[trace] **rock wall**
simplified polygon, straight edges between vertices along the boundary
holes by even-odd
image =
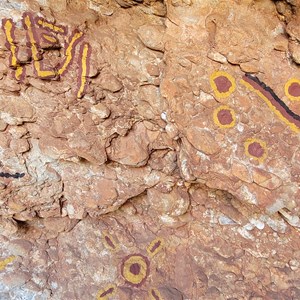
[[[0,299],[103,299],[195,300],[200,299],[300,299],[300,247],[299,240],[300,190],[299,144],[300,120],[300,2],[296,0],[279,1],[263,0],[170,0],[165,1],[135,0],[0,0],[0,187]]]

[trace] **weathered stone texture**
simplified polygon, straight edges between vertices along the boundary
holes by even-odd
[[[300,4],[298,0],[209,0],[201,1],[179,0],[87,0],[81,1],[53,0],[0,0],[0,125],[0,299],[163,299],[167,300],[192,299],[300,299],[300,254],[299,250],[300,200],[299,134],[300,130]]]

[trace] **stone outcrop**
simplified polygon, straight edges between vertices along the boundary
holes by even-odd
[[[300,254],[299,250],[300,206],[299,134],[300,130],[300,2],[296,0],[279,1],[263,0],[208,0],[202,1],[180,0],[155,1],[119,0],[104,1],[100,0],[69,1],[65,0],[3,0],[0,9],[1,27],[0,36],[0,299],[229,299],[300,299]]]

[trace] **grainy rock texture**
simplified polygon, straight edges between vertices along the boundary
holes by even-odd
[[[241,299],[300,299],[300,189],[300,1],[242,0],[80,0],[0,0],[0,223],[0,299],[56,300],[97,299],[150,299],[154,300]]]

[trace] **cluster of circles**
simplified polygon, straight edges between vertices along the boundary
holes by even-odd
[[[235,91],[236,87],[235,79],[229,74],[223,71],[216,71],[211,75],[210,79],[210,83],[217,98],[225,98],[231,95]],[[221,105],[214,110],[213,114],[213,118],[214,122],[218,127],[223,128],[231,128],[235,126],[236,122],[236,115],[233,109],[226,105]],[[253,158],[260,162],[263,162],[267,156],[267,146],[265,142],[259,139],[253,138],[249,138],[244,142],[245,153],[248,157]],[[298,81],[299,89],[298,91],[294,85],[290,93],[294,92],[293,95],[297,95],[295,91],[299,92],[299,100],[300,98],[300,81]],[[290,84],[295,84],[295,80],[290,82]]]

